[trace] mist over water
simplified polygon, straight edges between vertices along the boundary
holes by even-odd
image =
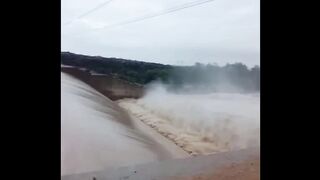
[[[177,130],[177,134],[192,134],[201,137],[203,140],[212,142],[216,146],[215,149],[226,150],[230,150],[246,148],[254,146],[259,146],[260,142],[260,93],[248,93],[244,94],[236,93],[208,93],[204,94],[188,93],[176,93],[169,91],[161,84],[152,84],[149,88],[147,92],[143,98],[139,99],[136,103],[141,106],[160,117],[164,119]]]

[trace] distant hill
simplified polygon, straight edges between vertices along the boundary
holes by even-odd
[[[165,65],[156,63],[150,63],[139,61],[130,60],[114,58],[107,58],[96,56],[88,56],[76,54],[68,52],[61,52],[61,64],[68,65],[85,68],[103,74],[111,74],[116,75],[120,78],[137,83],[142,84],[146,84],[158,78],[159,78],[165,81],[168,77],[168,73],[173,67],[169,65]]]
[[[111,74],[125,80],[144,85],[156,80],[161,82],[169,87],[173,89],[188,89],[192,91],[196,90],[207,91],[260,91],[260,67],[256,66],[250,69],[245,65],[241,63],[229,64],[222,67],[216,65],[196,63],[192,66],[179,66],[165,65],[157,63],[144,62],[140,61],[115,58],[108,58],[97,56],[89,56],[71,53],[69,52],[61,52],[61,64],[84,68],[102,74]]]

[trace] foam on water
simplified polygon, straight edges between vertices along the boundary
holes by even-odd
[[[128,99],[119,101],[119,105],[123,107],[132,113],[146,123],[187,151],[193,154],[209,154],[213,153],[240,149],[252,147],[256,147],[260,145],[260,94],[254,94],[219,93],[205,94],[180,94],[170,93],[162,88],[151,89],[143,98],[138,100]]]

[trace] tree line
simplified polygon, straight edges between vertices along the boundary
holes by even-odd
[[[161,64],[115,58],[107,58],[96,56],[88,56],[75,54],[67,52],[61,52],[61,64],[85,68],[94,72],[104,74],[111,74],[125,80],[135,83],[145,85],[155,81],[158,81],[173,89],[195,89],[211,91],[227,91],[235,88],[241,91],[260,91],[260,67],[256,66],[249,68],[245,65],[241,63],[227,64],[224,66],[220,66],[213,64],[206,64],[196,63],[192,66],[181,66],[165,65]]]

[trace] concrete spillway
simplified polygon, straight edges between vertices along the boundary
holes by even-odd
[[[103,170],[103,169],[120,167],[175,158],[182,158],[188,156],[184,151],[156,133],[152,132],[149,127],[132,118],[112,101],[84,83],[62,72],[61,77],[61,156],[61,175],[80,173]]]

